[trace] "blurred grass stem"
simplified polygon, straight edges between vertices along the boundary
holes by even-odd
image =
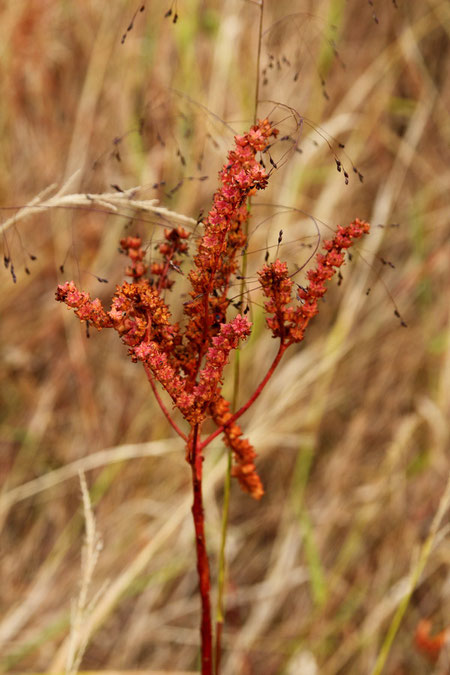
[[[430,528],[430,532],[420,550],[417,560],[413,566],[411,573],[409,587],[406,593],[399,604],[390,624],[373,669],[370,675],[381,675],[403,618],[408,607],[413,593],[419,582],[426,565],[428,561],[437,537],[442,520],[450,505],[450,473],[449,475],[446,486]]]
[[[225,616],[224,603],[224,591],[226,579],[226,543],[229,519],[229,507],[231,487],[232,457],[232,450],[228,449],[227,469],[224,481],[224,493],[222,513],[221,540],[219,558],[218,583],[218,593],[216,611],[215,661],[215,675],[220,675],[221,639]],[[259,95],[260,69],[264,7],[264,0],[258,0],[259,14],[256,67],[255,95],[253,120],[256,124]],[[236,412],[239,392],[240,372],[240,350],[237,348],[234,363],[233,390],[232,411]],[[245,289],[245,280],[247,268],[247,251],[243,250],[242,261],[240,274],[241,279],[239,299],[243,300]],[[245,223],[245,234],[248,238],[248,218]],[[251,196],[248,200],[248,210],[251,211]]]

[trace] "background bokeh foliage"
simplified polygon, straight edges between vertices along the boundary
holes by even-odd
[[[279,254],[301,269],[318,235],[358,217],[370,220],[374,231],[343,270],[343,283],[332,287],[304,342],[292,351],[241,425],[256,447],[267,496],[256,504],[233,485],[228,553],[229,567],[223,674],[320,673],[326,675],[369,673],[408,584],[409,574],[441,500],[448,476],[448,423],[450,406],[449,257],[449,9],[446,0],[375,2],[375,8],[359,0],[266,1],[262,41],[259,115],[269,114],[298,145],[282,141],[273,148],[274,170],[268,190],[254,199],[249,276],[260,266],[267,249],[274,256],[280,227],[284,235]],[[103,547],[91,582],[93,603],[83,669],[195,670],[197,663],[199,610],[187,466],[182,449],[153,400],[142,370],[128,361],[122,344],[109,332],[87,336],[77,320],[53,301],[56,284],[71,278],[106,301],[123,274],[124,258],[116,254],[119,237],[137,231],[152,246],[166,223],[132,212],[112,216],[92,209],[54,209],[23,220],[3,234],[3,248],[14,264],[18,282],[2,267],[0,299],[0,469],[2,482],[0,556],[0,671],[62,671],[69,632],[71,600],[78,592],[84,524],[77,471],[84,469]],[[253,123],[259,7],[243,0],[178,0],[178,23],[163,17],[170,5],[160,0],[147,3],[122,43],[121,39],[140,3],[129,0],[24,0],[0,3],[0,201],[2,208],[23,205],[52,183],[62,184],[76,172],[70,191],[91,193],[142,185],[141,195],[192,217],[208,209],[219,169],[234,136]],[[444,519],[420,581],[411,597],[384,670],[392,675],[448,672],[448,654],[435,667],[414,649],[413,637],[420,618],[430,617],[436,631],[450,624],[449,541]],[[255,334],[243,350],[239,398],[245,402],[273,355],[274,345],[264,331],[258,294],[250,297]],[[219,442],[207,453],[205,485],[208,535],[214,576],[219,539],[224,452]],[[180,274],[172,296],[175,316],[180,314],[186,286]],[[348,187],[336,169],[335,151],[351,175]],[[362,184],[353,172],[351,161],[365,176]],[[393,311],[397,308],[408,327],[403,328]],[[109,285],[99,284],[95,275],[108,278]],[[15,212],[4,209],[2,221]]]

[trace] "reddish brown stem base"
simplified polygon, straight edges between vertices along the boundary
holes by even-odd
[[[204,514],[202,496],[202,467],[203,457],[199,445],[199,429],[195,426],[189,440],[187,459],[192,469],[193,501],[192,512],[194,521],[197,559],[197,567],[201,600],[202,617],[201,624],[201,651],[202,675],[212,675],[213,670],[212,655],[212,631],[210,597],[210,579],[209,562],[207,554],[204,527]]]

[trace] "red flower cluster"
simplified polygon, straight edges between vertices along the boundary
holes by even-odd
[[[198,381],[192,389],[188,389],[186,379],[171,364],[168,355],[153,341],[143,341],[133,350],[135,357],[148,365],[155,376],[169,394],[177,407],[185,418],[192,426],[202,423],[206,417],[209,406],[216,399],[224,368],[227,363],[230,352],[237,347],[240,339],[245,339],[250,333],[250,324],[246,318],[239,315],[228,324],[222,324],[218,335],[212,338],[212,345],[207,351],[205,365],[199,372]]]
[[[449,648],[450,642],[450,626],[441,631],[433,636],[431,634],[430,636],[432,624],[430,620],[426,619],[422,619],[417,626],[415,633],[415,644],[417,648],[425,654],[432,663],[436,663],[445,647]]]
[[[256,453],[247,439],[241,438],[243,432],[238,424],[231,422],[233,416],[230,410],[230,405],[228,401],[221,397],[210,406],[213,419],[217,426],[225,428],[223,433],[226,446],[233,451],[234,465],[232,469],[232,475],[237,478],[243,490],[251,494],[252,498],[259,499],[264,495],[264,489],[256,469],[254,462],[256,458]]]
[[[271,330],[274,337],[278,337],[285,346],[303,340],[304,334],[309,321],[319,312],[318,301],[326,292],[325,282],[331,278],[344,261],[344,252],[358,239],[364,234],[369,232],[370,227],[368,223],[357,219],[348,226],[344,227],[339,226],[336,234],[333,239],[324,241],[325,254],[317,254],[316,259],[317,263],[316,268],[308,271],[307,276],[310,283],[306,289],[299,288],[297,294],[301,304],[296,307],[291,307],[293,282],[289,275],[286,263],[277,260],[273,263],[264,266],[259,274],[259,278],[265,295],[268,299],[264,305],[266,312],[272,315],[267,318],[267,325]]]
[[[78,290],[72,281],[58,287],[56,299],[75,309],[76,316],[99,329],[113,327],[128,347],[133,361],[142,361],[150,381],[157,380],[171,397],[174,404],[192,427],[200,428],[206,417],[212,417],[233,453],[236,465],[234,471],[242,487],[257,499],[263,495],[263,489],[254,465],[255,453],[248,441],[241,439],[242,432],[232,419],[229,403],[220,395],[223,371],[232,350],[250,334],[250,322],[240,315],[227,322],[228,291],[238,267],[238,255],[247,241],[242,226],[248,218],[246,202],[249,195],[266,186],[268,177],[256,157],[278,133],[266,119],[251,128],[247,134],[235,138],[236,148],[228,154],[228,162],[220,173],[221,186],[214,196],[213,205],[204,224],[205,228],[189,277],[192,286],[191,301],[185,304],[185,312],[189,319],[184,331],[170,321],[170,312],[160,292],[170,288],[174,282],[169,277],[170,271],[179,268],[181,261],[177,256],[186,253],[188,233],[182,228],[165,230],[165,242],[158,248],[163,260],[150,266],[151,279],[144,277],[147,271],[140,237],[127,237],[120,242],[131,261],[126,273],[133,279],[132,283],[125,282],[116,288],[110,311],[103,308],[99,299],[92,300],[88,294]]]
[[[262,151],[267,147],[270,137],[276,137],[278,131],[272,127],[267,119],[250,128],[247,134],[235,138],[236,148],[228,154],[228,162],[219,174],[222,185],[214,196],[213,205],[204,224],[205,232],[200,242],[197,254],[194,259],[195,268],[190,271],[189,278],[193,289],[191,293],[192,301],[185,305],[185,312],[190,318],[186,331],[187,340],[185,368],[193,381],[198,371],[198,364],[206,351],[210,337],[218,331],[220,324],[226,320],[226,313],[230,302],[226,297],[233,275],[237,270],[239,262],[237,255],[246,244],[246,237],[242,228],[249,216],[246,201],[256,190],[265,188],[268,178],[263,168],[256,160],[256,153]]]
[[[339,227],[333,239],[324,242],[325,253],[317,255],[315,268],[306,273],[310,284],[306,289],[299,287],[297,295],[300,304],[292,305],[293,282],[286,264],[278,260],[263,267],[258,276],[266,299],[267,325],[280,343],[278,354],[259,386],[247,403],[236,413],[231,412],[229,403],[221,395],[223,371],[231,353],[250,333],[250,322],[241,315],[227,321],[228,292],[238,267],[238,255],[247,242],[243,226],[249,216],[246,203],[248,196],[267,185],[268,176],[256,158],[278,132],[264,119],[243,136],[235,138],[235,149],[229,153],[227,163],[220,173],[221,186],[214,196],[213,205],[204,223],[204,229],[189,277],[192,287],[191,300],[183,306],[188,320],[184,330],[171,321],[170,311],[161,294],[175,283],[169,277],[172,270],[179,270],[182,255],[186,253],[188,232],[180,227],[164,231],[165,241],[158,247],[162,261],[151,265],[149,279],[140,237],[127,237],[120,242],[131,261],[126,273],[133,281],[117,286],[109,312],[103,308],[99,299],[92,300],[89,294],[78,290],[72,281],[58,287],[56,298],[75,310],[76,316],[100,329],[113,327],[127,346],[133,360],[142,362],[162,409],[175,429],[191,446],[192,463],[198,468],[203,448],[219,433],[223,434],[226,445],[232,450],[234,461],[233,475],[238,478],[242,488],[258,500],[263,494],[263,488],[254,464],[256,453],[248,441],[242,438],[242,432],[236,421],[260,394],[289,345],[302,340],[308,323],[318,312],[318,302],[327,290],[325,284],[343,263],[346,249],[369,230],[369,225],[357,219],[347,227]],[[157,394],[155,380],[160,383],[191,427],[191,433],[188,437],[179,429]],[[218,429],[201,444],[199,435],[203,422],[211,417]]]

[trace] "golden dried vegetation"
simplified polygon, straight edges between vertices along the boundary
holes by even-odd
[[[259,3],[241,0],[179,0],[177,22],[165,17],[169,2],[147,2],[126,31],[140,3],[132,1],[25,0],[1,4],[0,188],[3,247],[10,268],[3,268],[0,296],[0,464],[2,491],[0,498],[0,672],[55,672],[81,670],[169,672],[196,671],[198,650],[198,604],[188,471],[181,447],[154,401],[142,370],[128,361],[123,346],[108,332],[87,337],[77,320],[53,300],[56,284],[72,278],[105,300],[122,277],[124,259],[116,254],[119,236],[138,231],[152,247],[170,216],[133,204],[92,196],[134,188],[130,201],[158,199],[160,206],[197,220],[200,209],[207,211],[230,140],[253,122]],[[261,50],[260,115],[270,114],[286,138],[273,148],[274,171],[268,191],[254,200],[248,275],[254,274],[267,252],[274,257],[280,228],[284,231],[279,253],[301,268],[318,236],[359,216],[372,222],[372,233],[344,268],[342,284],[333,288],[303,343],[288,356],[257,403],[240,421],[258,452],[266,496],[257,505],[233,486],[228,552],[227,619],[224,631],[223,675],[316,673],[332,675],[448,673],[449,657],[444,645],[433,665],[413,645],[419,621],[430,620],[436,634],[448,627],[450,546],[448,537],[450,377],[449,275],[449,51],[450,14],[446,0],[374,2],[374,7],[358,0],[281,1],[266,4]],[[207,525],[214,577],[219,546],[224,452],[219,442],[209,452],[204,470]],[[250,304],[255,333],[241,355],[240,398],[246,401],[275,347],[264,331],[257,293]],[[62,187],[79,200],[41,208]],[[18,211],[54,183],[32,214]],[[186,290],[180,274],[173,297],[178,313]],[[336,168],[335,155],[350,176],[348,187]],[[362,183],[352,169],[352,162],[365,177]]]

